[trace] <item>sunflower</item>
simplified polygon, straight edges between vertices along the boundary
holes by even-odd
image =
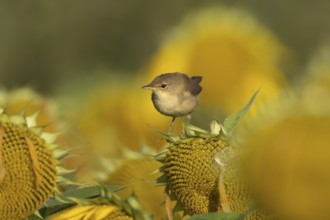
[[[156,161],[149,158],[141,158],[137,159],[123,160],[121,164],[113,173],[109,174],[108,180],[105,182],[114,185],[125,185],[126,188],[117,193],[123,198],[126,198],[133,193],[139,198],[142,209],[151,213],[152,213],[155,219],[161,219],[165,218],[165,210],[162,204],[164,195],[164,188],[156,184],[154,179],[160,176],[155,171],[160,167],[160,163]]]
[[[38,124],[38,119],[42,121],[47,118],[38,118],[39,112],[34,103],[40,104],[41,100],[36,100],[35,97],[40,97],[30,90],[17,90],[19,91],[9,92],[2,91],[0,114],[0,219],[22,219],[27,217],[37,211],[46,201],[56,189],[56,184],[60,179],[61,168],[58,158],[62,156],[64,152],[58,149],[58,145],[54,143],[59,133],[52,133],[44,131],[47,126]],[[30,98],[28,108],[21,109],[20,113],[9,113]],[[24,96],[19,101],[15,98],[18,93]],[[31,111],[34,107],[36,111]],[[44,107],[43,111],[48,108]]]
[[[241,150],[233,141],[233,131],[240,120],[250,107],[255,97],[255,95],[246,107],[240,111],[228,117],[225,121],[223,125],[215,121],[212,122],[210,132],[189,124],[184,125],[184,136],[164,135],[169,145],[162,153],[156,156],[156,160],[163,163],[159,170],[163,175],[158,178],[158,183],[165,185],[166,192],[168,196],[165,202],[167,205],[167,212],[169,216],[176,215],[179,210],[184,211],[184,214],[192,215],[215,212],[222,213],[234,212],[241,213],[244,219],[261,219],[266,216],[262,210],[252,208],[253,204],[253,200],[248,185],[241,172]],[[171,200],[177,201],[176,206],[173,210],[169,206]]]
[[[68,110],[64,113],[73,123],[73,132],[83,140],[83,154],[87,155],[84,161],[88,166],[90,165],[89,169],[98,173],[106,173],[106,167],[101,164],[103,161],[114,160],[118,161],[122,158],[127,159],[127,149],[138,152],[146,145],[155,150],[159,149],[166,144],[157,130],[165,130],[170,123],[170,119],[163,116],[151,109],[146,108],[145,104],[151,102],[150,95],[140,88],[146,83],[140,79],[135,79],[130,82],[126,80],[102,78],[102,83],[95,82],[91,79],[86,87],[81,99],[74,96],[67,96],[63,98],[62,104],[65,105],[65,100],[69,100]],[[80,175],[82,179],[87,179],[91,176],[89,171],[84,174]],[[97,180],[104,180],[108,177],[103,174],[103,177],[99,176]],[[79,87],[83,85],[83,82],[78,82]],[[148,119],[153,118],[152,124]],[[71,89],[68,93],[75,93]]]
[[[252,127],[256,128],[247,137],[246,143],[242,146],[247,150],[245,165],[247,174],[251,187],[259,202],[269,209],[278,219],[327,219],[330,213],[328,208],[330,203],[330,173],[328,168],[330,164],[329,134],[330,130],[330,111],[326,112],[323,108],[323,104],[328,98],[318,103],[317,99],[312,102],[305,102],[300,93],[297,98],[289,99],[283,98],[283,101],[272,105],[270,109],[276,109],[276,114],[267,114],[259,115],[262,119],[260,124]]]

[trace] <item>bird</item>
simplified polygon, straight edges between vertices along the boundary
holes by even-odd
[[[191,114],[194,110],[198,104],[199,100],[198,95],[202,91],[202,87],[199,85],[202,80],[202,76],[194,76],[190,77],[183,73],[176,72],[172,73],[167,73],[161,74],[154,78],[151,83],[142,87],[146,89],[152,90],[152,95],[151,97],[153,104],[157,111],[166,116],[173,117],[169,128],[168,129],[167,134],[171,134],[172,127],[176,118],[178,117],[187,116],[187,123],[189,123],[191,119]]]

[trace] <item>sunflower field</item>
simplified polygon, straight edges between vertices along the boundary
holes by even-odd
[[[330,2],[324,0],[260,1],[227,0],[175,1],[127,0],[123,1],[85,0],[32,0],[28,1],[0,1],[0,220],[293,220],[330,219],[330,25]],[[181,72],[189,76],[201,76],[199,101],[188,123],[183,116],[176,119],[171,133],[167,132],[172,118],[158,112],[152,102],[150,91],[141,88],[160,74]]]

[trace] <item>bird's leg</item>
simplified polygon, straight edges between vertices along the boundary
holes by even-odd
[[[167,134],[169,134],[170,136],[172,129],[173,125],[176,118],[177,117],[173,117],[169,128],[168,127]]]
[[[191,119],[191,114],[188,114],[187,116],[186,123],[189,124]]]
[[[180,136],[183,138],[187,137],[186,136],[185,126],[184,126]],[[186,123],[189,124],[191,119],[191,114],[188,114],[186,119]]]

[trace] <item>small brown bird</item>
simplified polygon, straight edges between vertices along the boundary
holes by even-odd
[[[155,107],[161,114],[172,117],[172,121],[168,130],[167,133],[170,134],[172,129],[173,124],[176,117],[187,116],[187,122],[189,122],[191,118],[191,114],[197,105],[198,103],[198,94],[202,91],[202,87],[198,84],[201,82],[202,78],[201,76],[194,76],[190,78],[186,75],[182,73],[174,72],[176,73],[168,73],[162,74],[156,77],[151,83],[147,85],[142,87],[152,90],[152,100]]]

